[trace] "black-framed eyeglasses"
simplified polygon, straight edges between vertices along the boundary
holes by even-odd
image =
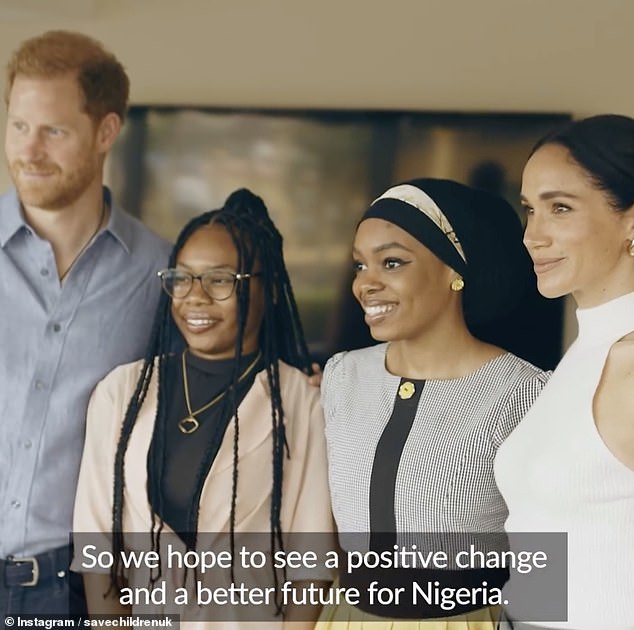
[[[220,301],[229,299],[233,293],[237,282],[262,275],[261,273],[234,273],[226,271],[209,271],[197,275],[181,269],[165,269],[158,272],[162,285],[163,290],[171,297],[175,299],[184,299],[191,291],[195,280],[199,280],[203,291],[213,300]]]

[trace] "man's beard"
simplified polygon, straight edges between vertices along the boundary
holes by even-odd
[[[77,200],[86,190],[97,174],[97,165],[88,159],[83,161],[78,161],[77,167],[70,172],[63,172],[61,168],[52,162],[36,162],[26,163],[20,160],[16,160],[9,165],[10,174],[18,193],[22,205],[51,210],[58,210],[69,206]],[[38,173],[39,172],[48,174],[40,180],[22,177],[24,172]]]

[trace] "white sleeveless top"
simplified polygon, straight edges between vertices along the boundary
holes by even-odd
[[[509,514],[505,527],[508,532],[568,532],[568,622],[548,623],[549,627],[585,630],[634,628],[634,472],[615,457],[605,444],[596,428],[592,411],[593,400],[609,350],[616,341],[634,330],[634,292],[594,308],[578,310],[579,335],[564,357],[539,397],[518,427],[498,450],[495,465],[496,482],[508,506]],[[513,609],[512,598],[508,610],[510,616],[521,619],[522,613]],[[508,586],[512,593],[512,579]]]

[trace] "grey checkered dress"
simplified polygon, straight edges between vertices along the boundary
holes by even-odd
[[[372,487],[371,480],[379,440],[390,420],[399,422],[395,408],[400,404],[397,392],[402,379],[387,372],[384,366],[387,343],[333,356],[325,368],[322,389],[322,403],[325,411],[330,483],[334,515],[340,532],[371,532],[370,495],[374,493],[394,493],[385,504],[392,506],[396,532],[501,532],[507,515],[506,507],[494,480],[493,461],[498,448],[523,417],[547,381],[548,375],[525,361],[509,353],[492,359],[470,374],[456,379],[417,381],[417,387],[423,387],[418,404],[408,414],[416,414],[398,452],[382,452],[381,456],[398,458],[391,469],[396,470],[392,484]]]

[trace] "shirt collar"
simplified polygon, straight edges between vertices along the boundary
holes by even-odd
[[[4,248],[11,238],[22,229],[30,230],[26,223],[22,212],[16,189],[12,187],[9,191],[0,197],[0,247]]]
[[[108,205],[111,210],[108,222],[105,229],[112,234],[114,238],[118,241],[127,254],[133,249],[133,228],[131,219],[127,213],[119,207],[117,203],[112,200],[112,195],[110,189],[104,186],[103,188],[104,198],[104,203]]]
[[[0,197],[0,247],[4,248],[14,235],[22,229],[31,231],[24,217],[16,189],[12,187],[9,191]],[[130,253],[133,246],[133,227],[130,218],[112,199],[111,191],[105,185],[103,189],[104,201],[111,209],[109,219],[105,229],[117,240],[126,252]]]

